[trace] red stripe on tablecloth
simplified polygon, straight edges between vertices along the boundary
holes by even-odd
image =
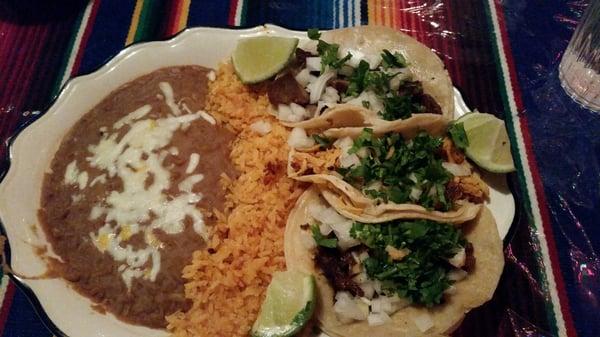
[[[79,46],[74,46],[74,48],[78,48],[77,55],[71,70],[71,76],[77,73],[79,69],[87,43],[91,34],[92,28],[93,30],[95,20],[102,0],[93,0],[93,3],[89,18],[86,24],[85,30],[83,35]]]
[[[565,325],[568,337],[576,337],[577,335],[570,309],[569,301],[566,292],[566,288],[562,274],[548,208],[539,171],[536,160],[534,155],[531,136],[526,118],[520,115],[520,124],[526,150],[526,156],[530,169],[541,215],[544,234],[547,240],[549,253],[551,262],[550,271],[553,273],[557,287],[557,291],[561,307],[561,311]],[[503,8],[500,2],[497,0],[494,3],[497,11],[501,38],[505,49],[505,55],[509,71],[513,94],[518,111],[523,111],[523,103],[520,88],[516,74],[516,69],[507,32]]]
[[[17,39],[24,42],[19,50],[23,50],[34,49],[33,54],[29,53],[22,55],[14,55],[15,63],[11,65],[11,71],[7,71],[8,75],[4,82],[5,88],[3,95],[0,99],[0,134],[5,135],[11,130],[20,116],[14,111],[19,111],[22,107],[24,98],[28,91],[32,74],[38,61],[38,57],[41,52],[42,44],[38,42],[46,37],[47,33],[47,29],[40,26],[32,26],[25,29],[23,34],[16,33]],[[2,152],[6,149],[2,148]]]
[[[9,280],[4,298],[0,312],[0,335],[3,335],[4,330],[10,311],[16,288],[13,282]]]
[[[179,23],[181,16],[182,8],[183,4],[183,0],[175,0],[170,3],[169,13],[170,13],[167,24],[167,30],[165,35],[164,33],[164,37],[169,37],[173,35],[179,31]]]
[[[235,24],[235,20],[237,8],[239,1],[240,0],[230,0],[230,5],[229,12],[228,23],[230,26],[234,26]]]

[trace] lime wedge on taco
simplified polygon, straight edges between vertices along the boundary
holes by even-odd
[[[267,79],[273,76],[283,69],[288,63],[298,43],[298,38],[291,38],[271,36],[259,36],[261,37],[248,38],[239,40],[235,50],[232,55],[232,62],[236,72],[241,81],[246,84],[257,83]]]
[[[488,171],[496,173],[507,173],[515,170],[514,164],[511,153],[510,143],[504,122],[491,114],[474,112],[463,116],[456,121],[456,123],[463,123],[464,129],[468,139],[469,143],[466,149],[465,154],[479,166]]]
[[[315,289],[315,280],[313,276],[296,271],[285,271],[275,273],[271,282],[267,289],[266,297],[263,303],[257,320],[252,327],[251,334],[254,337],[279,337],[292,336],[299,332],[311,317],[314,311],[316,298]]]

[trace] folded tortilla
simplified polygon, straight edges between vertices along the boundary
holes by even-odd
[[[394,52],[400,52],[406,59],[414,80],[421,82],[424,92],[432,97],[441,107],[442,115],[428,113],[414,114],[409,118],[404,120],[388,121],[381,119],[376,112],[363,107],[347,104],[339,104],[316,117],[305,121],[297,122],[282,122],[287,126],[308,129],[327,129],[343,127],[368,126],[376,126],[384,128],[389,128],[399,124],[403,124],[419,116],[440,117],[448,121],[454,118],[454,97],[451,79],[440,58],[429,48],[408,35],[387,27],[369,25],[328,31],[322,33],[322,38],[325,42],[340,44],[340,50],[356,51],[368,55],[379,55],[385,49]]]
[[[300,155],[310,155],[311,151],[318,151],[318,145],[309,149],[290,150],[287,171],[289,177],[299,181],[308,182],[319,186],[325,198],[340,214],[357,221],[368,223],[374,223],[399,219],[424,219],[459,224],[475,218],[483,205],[477,204],[464,200],[459,200],[453,209],[445,212],[429,210],[422,206],[408,203],[398,204],[392,202],[380,203],[376,200],[365,196],[361,191],[345,181],[336,172],[323,172],[315,174],[304,174],[305,166],[295,167]],[[424,131],[433,136],[440,136],[446,133],[447,121],[438,116],[433,117],[419,115],[415,117],[390,126],[379,126],[373,127],[373,134],[379,135],[389,132],[399,133],[405,139],[411,139],[419,133]],[[346,137],[355,138],[361,133],[364,127],[348,127],[325,130],[324,135],[334,139]]]
[[[288,269],[314,274],[316,279],[318,298],[316,317],[322,330],[333,337],[357,337],[361,336],[386,337],[447,336],[459,326],[466,313],[490,300],[498,284],[504,264],[502,243],[493,217],[488,209],[484,208],[475,219],[463,225],[462,230],[466,238],[473,246],[476,263],[474,268],[465,279],[454,283],[455,292],[446,298],[444,303],[432,308],[420,306],[408,306],[391,315],[391,321],[378,326],[371,326],[365,321],[355,321],[351,323],[343,323],[337,318],[333,307],[335,292],[321,271],[316,268],[313,261],[315,248],[307,248],[305,235],[311,238],[310,229],[303,229],[305,224],[312,224],[315,220],[309,215],[308,206],[313,203],[323,203],[317,188],[311,188],[302,195],[289,216],[285,232],[284,243],[285,258]],[[424,315],[433,320],[433,326],[422,332],[414,322]]]

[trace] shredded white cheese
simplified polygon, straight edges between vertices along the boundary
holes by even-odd
[[[123,182],[122,190],[111,190],[104,201],[93,206],[89,215],[90,220],[104,219],[104,225],[98,230],[89,234],[94,244],[100,251],[108,254],[116,261],[120,263],[119,270],[126,285],[131,288],[133,278],[142,278],[154,281],[160,269],[162,243],[151,233],[157,228],[168,234],[181,233],[185,228],[184,220],[188,218],[192,220],[194,230],[204,239],[209,239],[202,214],[195,204],[202,200],[202,194],[192,192],[193,186],[204,178],[203,174],[196,174],[186,177],[178,186],[181,193],[173,198],[163,193],[171,187],[171,173],[164,165],[165,158],[170,154],[179,154],[175,147],[165,148],[170,143],[175,132],[185,125],[204,117],[199,113],[181,115],[181,111],[175,102],[173,92],[169,83],[161,82],[159,86],[173,115],[158,119],[141,119],[147,116],[151,109],[144,105],[118,121],[113,127],[116,130],[128,125],[128,131],[119,138],[119,132],[106,133],[99,142],[88,147],[89,155],[86,159],[91,167],[105,171],[91,183],[105,182],[107,177],[117,177]],[[65,173],[65,181],[77,181],[81,186],[86,184],[77,169],[76,163],[72,162]],[[146,246],[140,249],[135,249],[126,242],[136,233],[143,233]],[[195,170],[200,159],[199,154],[192,154],[186,171],[188,175]],[[147,177],[152,177],[151,182],[147,187]]]
[[[197,112],[199,113],[198,114],[209,123],[213,125],[216,125],[216,121],[213,116],[212,116],[206,112],[202,110],[201,110]]]
[[[64,184],[73,184],[77,185],[80,190],[85,188],[87,186],[88,178],[88,173],[85,171],[79,171],[76,160],[75,160],[68,164],[65,171],[64,180]]]
[[[192,153],[189,160],[188,165],[185,172],[187,173],[185,174],[189,174],[193,173],[197,166],[199,162],[200,157],[199,154],[195,153]]]

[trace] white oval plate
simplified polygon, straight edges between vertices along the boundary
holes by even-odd
[[[11,266],[15,273],[26,277],[14,277],[23,286],[28,287],[39,301],[40,310],[47,315],[49,326],[55,325],[61,331],[54,331],[59,335],[63,334],[73,337],[155,337],[168,335],[165,331],[131,325],[120,321],[110,314],[102,314],[92,309],[92,302],[76,292],[63,279],[30,279],[26,278],[43,274],[47,268],[43,260],[34,252],[35,248],[49,246],[37,218],[43,176],[63,136],[80,118],[113,90],[135,78],[163,67],[182,65],[198,65],[215,69],[220,62],[228,58],[240,38],[261,35],[291,36],[306,39],[305,33],[287,30],[273,25],[268,25],[242,30],[203,28],[188,29],[168,41],[152,42],[134,45],[126,48],[95,72],[69,81],[51,107],[34,123],[23,130],[10,146],[11,165],[0,186],[0,217],[9,240],[11,252]],[[503,177],[494,177],[498,184],[492,184],[490,207],[496,219],[502,238],[506,235],[514,217],[515,203]],[[468,111],[458,92],[456,98],[458,114]]]

